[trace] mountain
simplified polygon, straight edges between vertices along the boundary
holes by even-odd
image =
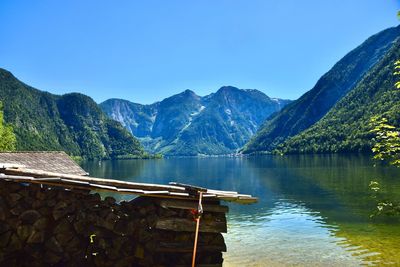
[[[251,89],[245,90],[229,86],[221,87],[217,92],[201,98],[192,91],[188,90],[150,105],[142,105],[119,99],[110,99],[100,104],[105,113],[111,118],[117,120],[142,142],[146,149],[153,153],[162,153],[166,155],[192,156],[197,155],[217,155],[234,153],[248,141],[251,136],[255,133],[262,122],[273,113],[278,111],[290,101],[270,98],[260,91]]]
[[[394,62],[400,58],[400,39],[399,37],[392,47],[384,57],[364,77],[350,93],[349,93],[332,108],[321,120],[305,131],[289,139],[280,146],[280,150],[285,153],[315,153],[338,152],[371,151],[372,144],[371,140],[373,136],[370,132],[371,128],[370,123],[371,117],[379,115],[387,118],[390,124],[399,127],[400,125],[400,91],[394,87],[395,82],[394,71]]]
[[[62,150],[71,155],[84,157],[89,159],[100,158],[139,157],[144,155],[143,149],[135,138],[117,122],[108,118],[94,101],[90,97],[76,93],[59,96],[38,90],[23,83],[6,70],[0,68],[0,100],[4,105],[4,115],[5,121],[13,126],[17,139],[17,150]]]
[[[297,134],[307,129],[318,121],[341,99],[356,86],[359,81],[380,61],[391,48],[394,42],[400,35],[400,26],[385,30],[371,37],[358,47],[349,53],[337,63],[327,73],[322,76],[313,88],[298,99],[284,108],[278,113],[271,117],[262,125],[257,133],[244,147],[243,153],[269,152],[275,149],[277,145],[283,142],[288,138]]]

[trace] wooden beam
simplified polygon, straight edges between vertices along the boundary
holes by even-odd
[[[189,253],[193,251],[193,244],[191,241],[190,243],[184,242],[160,242],[157,247],[156,250],[162,252],[170,252],[175,253],[173,252],[182,253]],[[210,244],[205,244],[199,243],[198,246],[197,250],[200,252],[207,252],[211,251],[216,252],[226,252],[227,250],[225,243],[224,243],[220,245]]]
[[[193,201],[187,200],[188,201],[183,200],[167,199],[163,199],[159,201],[160,206],[164,208],[172,208],[183,209],[187,209],[191,210],[192,209],[196,209],[197,211],[198,205],[197,201]],[[223,213],[227,213],[229,210],[228,206],[216,205],[211,204],[207,204],[207,202],[203,202],[203,210],[205,211]]]
[[[144,183],[139,183],[122,181],[118,180],[98,178],[86,176],[75,175],[71,175],[49,172],[42,171],[38,170],[26,169],[10,169],[6,168],[3,173],[11,175],[22,175],[29,176],[37,178],[44,177],[56,177],[68,179],[72,179],[82,181],[86,181],[92,183],[109,186],[129,188],[131,189],[154,190],[167,190],[171,192],[185,192],[185,188],[176,186]]]
[[[183,218],[160,218],[157,222],[155,228],[162,230],[180,231],[189,232],[194,232],[196,228],[196,222],[192,220]],[[219,233],[227,233],[227,226],[226,221],[215,221],[217,220],[210,221],[206,220],[202,220],[200,224],[200,232]]]
[[[196,186],[180,183],[175,182],[171,182],[168,184],[181,187],[185,188],[185,190],[192,192],[207,192],[207,188],[204,188]]]
[[[61,174],[30,169],[12,168],[0,169],[0,178],[21,182],[25,182],[70,188],[75,187],[81,187],[78,189],[93,190],[97,191],[102,190],[116,192],[121,192],[130,194],[145,195],[151,195],[159,197],[190,199],[197,199],[197,194],[195,190],[207,190],[207,193],[204,193],[204,198],[209,199],[219,199],[227,201],[237,202],[243,204],[249,204],[257,202],[259,200],[249,195],[239,194],[237,192],[213,190],[182,184],[179,187],[177,183],[173,185],[165,185],[129,182],[109,179],[97,178],[85,176]]]
[[[196,267],[221,267],[223,266],[222,263],[220,264],[196,264]],[[188,267],[191,265],[174,265],[174,267]]]

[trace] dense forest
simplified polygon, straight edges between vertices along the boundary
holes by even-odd
[[[334,106],[339,101],[356,87],[359,82],[370,72],[372,68],[386,56],[388,52],[393,46],[394,41],[400,36],[400,26],[394,28],[390,28],[372,36],[334,65],[332,69],[322,76],[313,88],[298,99],[281,110],[281,111],[267,119],[258,132],[243,149],[243,153],[271,152],[279,145],[287,139],[300,133],[306,130],[325,116]],[[307,147],[304,151],[335,151],[348,149],[353,150],[366,149],[369,145],[364,143],[362,144],[347,145],[341,148],[331,148],[325,147],[321,149],[326,143],[323,139],[319,139],[325,144],[310,144],[303,142],[301,143]],[[297,143],[301,140],[301,136],[291,142]],[[332,138],[337,138],[340,140],[344,137],[332,135]],[[360,142],[359,138],[351,139],[355,142]],[[327,132],[329,130],[317,128],[319,131],[323,131]],[[355,134],[358,129],[353,129],[354,131],[350,134]],[[293,152],[299,149],[287,149]],[[310,149],[317,145],[318,149]],[[330,134],[324,134],[327,138]],[[333,139],[331,143],[336,143]],[[314,131],[318,130],[313,127]]]
[[[108,118],[91,98],[82,94],[74,93],[60,96],[37,90],[23,83],[17,79],[8,71],[0,68],[0,99],[4,106],[4,121],[14,129],[16,140],[16,149],[20,151],[41,150],[62,150],[71,155],[90,159],[101,158],[140,157],[146,156],[139,142],[119,123]]]
[[[284,153],[316,153],[339,152],[350,152],[359,151],[370,152],[373,145],[371,129],[371,118],[375,116],[380,116],[388,118],[390,124],[398,128],[400,120],[400,93],[394,88],[395,81],[395,77],[393,73],[393,66],[397,59],[400,58],[400,39],[398,39],[391,49],[381,61],[372,69],[365,76],[350,93],[337,103],[327,115],[314,125],[302,133],[291,138],[278,147],[278,150]]]

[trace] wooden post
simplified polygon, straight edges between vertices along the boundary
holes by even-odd
[[[195,236],[193,253],[192,260],[192,267],[195,267],[196,255],[198,238],[201,215],[202,211],[203,213],[202,204],[202,193],[200,190],[199,195],[199,199],[198,212],[196,220],[196,227]]]

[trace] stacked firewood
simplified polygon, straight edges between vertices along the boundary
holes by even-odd
[[[0,181],[0,266],[191,266],[195,226],[194,215],[197,208],[197,200],[187,200],[139,197],[128,202],[116,203],[115,199],[109,196],[102,199],[99,194],[84,190],[66,189],[62,187],[52,187],[47,185],[29,184],[7,181]],[[221,206],[218,200],[207,200],[204,204],[204,213],[201,219],[197,259],[198,266],[222,266],[222,253],[227,250],[221,233],[226,232],[226,217],[227,207]]]

